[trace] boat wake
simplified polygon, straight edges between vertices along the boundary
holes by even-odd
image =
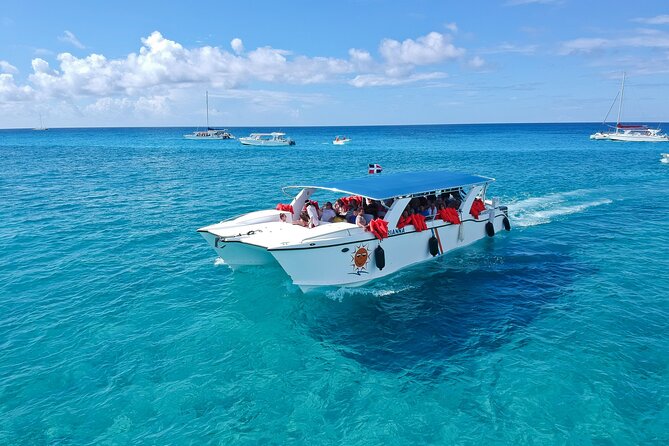
[[[528,227],[548,223],[559,217],[582,212],[593,207],[609,204],[613,202],[611,199],[605,198],[592,199],[592,196],[595,191],[586,189],[560,193],[551,194],[541,197],[533,197],[509,203],[508,207],[512,225],[519,227]]]
[[[214,266],[221,266],[225,265],[225,261],[220,257],[217,257],[214,262]]]
[[[404,286],[397,289],[378,289],[363,287],[342,287],[325,291],[325,296],[330,299],[335,301],[342,302],[346,297],[355,296],[361,296],[363,295],[377,297],[384,297],[389,296],[406,291],[415,287],[409,286]]]

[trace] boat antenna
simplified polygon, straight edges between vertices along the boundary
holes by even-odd
[[[208,91],[206,91],[206,116],[207,130],[209,130],[209,122],[208,105]]]
[[[616,132],[618,131],[618,125],[620,124],[622,112],[624,95],[624,88],[626,72],[623,72],[623,76],[621,88],[620,93],[620,97],[621,97],[619,106],[618,115],[617,119]]]

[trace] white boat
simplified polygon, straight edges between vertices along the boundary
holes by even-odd
[[[348,137],[344,136],[337,135],[333,141],[334,146],[335,145],[343,145],[347,144],[352,140]]]
[[[289,205],[280,205],[275,209],[260,210],[198,229],[201,234],[226,264],[233,269],[251,265],[258,266],[278,263],[298,286],[304,291],[326,286],[358,286],[393,273],[410,265],[430,260],[506,229],[510,229],[507,208],[498,204],[496,199],[489,201],[485,199],[487,188],[494,179],[482,176],[451,172],[437,171],[372,176],[346,181],[316,185],[285,186],[284,192],[293,191],[294,197]],[[383,220],[375,219],[369,224],[374,227],[387,225],[387,234],[378,236],[357,225],[346,222],[322,223],[312,228],[290,223],[299,221],[305,202],[317,196],[333,200],[338,195],[359,196],[369,200],[380,209],[385,209]],[[441,219],[428,219],[417,227],[404,219],[403,213],[412,200],[422,200],[427,197],[437,200],[447,196],[460,223],[450,223]]]
[[[616,132],[608,134],[608,139],[617,141],[640,142],[664,142],[669,141],[669,137],[665,133],[660,133],[662,129],[652,129],[645,125],[626,125],[618,124],[616,127]]]
[[[652,129],[645,125],[626,125],[621,123],[623,107],[625,78],[625,73],[623,73],[621,88],[614,100],[604,120],[605,123],[615,103],[620,95],[617,121],[615,126],[608,126],[615,131],[602,132],[598,132],[591,135],[589,139],[598,140],[606,140],[636,142],[662,142],[669,141],[669,137],[665,134],[661,133],[661,129]]]
[[[40,120],[40,127],[34,128],[32,129],[35,131],[45,131],[49,129],[45,127],[44,127],[41,113],[39,114]]]
[[[284,146],[295,145],[295,141],[289,138],[287,138],[285,133],[275,132],[270,133],[253,133],[246,137],[239,138],[239,142],[244,145],[261,146]]]
[[[206,93],[206,130],[198,130],[190,134],[184,135],[184,138],[188,139],[203,140],[222,140],[235,139],[234,135],[233,135],[226,129],[221,129],[211,128],[209,125],[208,100],[208,90]]]
[[[660,160],[662,163],[669,164],[669,153],[662,153],[662,158]]]

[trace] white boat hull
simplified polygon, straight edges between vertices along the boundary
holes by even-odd
[[[439,220],[427,222],[428,229],[417,233],[412,225],[390,231],[389,237],[379,241],[370,233],[347,223],[328,224],[312,229],[280,222],[278,218],[280,212],[272,210],[260,211],[226,222],[200,229],[200,233],[214,249],[224,263],[234,269],[244,266],[259,266],[278,263],[298,286],[305,292],[320,287],[334,286],[355,287],[396,272],[411,265],[429,260],[487,237],[485,224],[492,220],[495,233],[504,230],[505,212],[498,208],[482,212],[478,220],[469,215],[459,226]],[[376,266],[375,250],[380,245],[385,253],[385,265],[382,269]],[[428,241],[434,235],[439,241],[438,255],[434,257],[429,250]],[[296,236],[304,241],[300,243],[281,242],[281,240],[294,240]],[[489,212],[495,212],[495,217],[491,220]]]
[[[381,241],[372,237],[370,233],[363,233],[360,237],[325,246],[279,248],[270,250],[280,265],[297,285],[305,292],[324,286],[353,287],[363,285],[373,280],[387,276],[412,265],[434,259],[455,249],[468,245],[486,237],[485,225],[488,221],[487,215],[483,213],[480,220],[475,220],[471,217],[460,225],[451,225],[440,220],[428,223],[428,230],[416,232],[411,225]],[[433,256],[429,251],[428,240],[434,235],[439,239],[441,247],[437,256]],[[379,245],[384,249],[385,265],[382,270],[376,266],[375,250]],[[503,230],[504,213],[499,210],[493,224],[496,232]],[[362,260],[356,262],[359,253],[367,261],[363,264]],[[460,230],[462,239],[459,239]]]
[[[669,137],[665,135],[629,135],[622,133],[617,134],[613,133],[608,136],[608,139],[616,141],[637,142],[665,142],[669,141]]]
[[[351,140],[349,139],[345,139],[347,140],[334,140],[333,143],[335,145],[343,145],[348,144]]]
[[[284,146],[295,145],[290,141],[260,141],[243,138],[239,138],[239,142],[244,145],[256,146],[273,147]]]

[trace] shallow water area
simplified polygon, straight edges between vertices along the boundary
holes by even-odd
[[[288,148],[250,148],[233,141],[188,141],[181,137],[193,129],[53,129],[43,132],[0,130],[0,414],[0,444],[275,443],[318,444],[669,444],[668,271],[669,219],[669,166],[658,161],[665,145],[588,140],[598,126],[583,124],[527,124],[366,127],[283,128],[298,144]],[[278,267],[230,271],[197,233],[195,229],[238,214],[287,202],[280,186],[307,181],[342,179],[367,175],[367,163],[381,163],[385,173],[437,169],[459,170],[497,178],[488,193],[509,206],[512,230],[357,289],[327,289],[303,294]],[[344,147],[330,144],[337,133],[352,137]],[[269,129],[246,129],[230,129],[237,137]]]

